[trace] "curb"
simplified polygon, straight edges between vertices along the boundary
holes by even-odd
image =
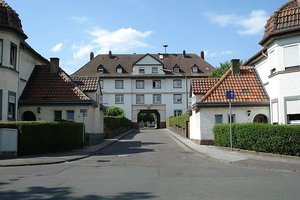
[[[0,168],[3,167],[12,167],[31,166],[35,166],[46,165],[59,164],[76,161],[90,157],[94,155],[104,149],[115,143],[129,134],[137,131],[136,129],[132,129],[112,139],[110,139],[106,140],[108,144],[104,144],[105,142],[105,140],[104,139],[99,145],[102,143],[103,145],[97,149],[93,151],[85,153],[88,155],[85,155],[74,158],[69,159],[67,158],[63,160],[57,161],[50,161],[42,162],[30,163],[12,164],[0,164]],[[29,157],[28,159],[30,159]]]

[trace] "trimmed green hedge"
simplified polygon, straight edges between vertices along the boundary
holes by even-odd
[[[232,124],[233,147],[236,148],[256,151],[257,152],[264,152],[280,154],[296,156],[300,156],[300,126],[284,125],[258,124],[252,124]],[[216,125],[213,130],[215,139],[213,143],[217,146],[222,146],[229,147],[230,143],[229,124],[222,125]]]
[[[81,148],[83,147],[83,140],[84,136],[82,123],[60,122],[10,122],[6,123],[0,123],[0,128],[17,128],[19,133],[18,134],[18,155],[28,155],[41,154],[66,151]]]
[[[167,126],[175,126],[183,128],[186,128],[186,121],[190,121],[189,120],[190,115],[187,113],[179,116],[173,117],[168,118],[167,121]]]
[[[116,135],[124,132],[128,130],[132,129],[132,121],[123,116],[105,116],[104,119],[104,134],[106,138],[110,138],[115,136]]]

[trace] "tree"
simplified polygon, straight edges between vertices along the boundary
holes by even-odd
[[[110,107],[107,107],[105,110],[104,115],[107,116],[124,116],[124,110],[122,108],[118,107],[113,107],[114,106]]]
[[[224,63],[220,63],[220,67],[219,67],[213,71],[212,72],[210,76],[212,78],[219,78],[223,76],[230,68],[231,66],[231,62],[229,61],[225,61]],[[244,62],[241,59],[240,64],[239,66],[243,65]]]

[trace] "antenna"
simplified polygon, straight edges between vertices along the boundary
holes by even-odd
[[[166,50],[168,46],[166,43],[165,45],[162,46],[165,48],[165,53],[166,55]]]

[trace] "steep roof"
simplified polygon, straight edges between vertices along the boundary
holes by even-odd
[[[9,29],[15,31],[25,38],[26,39],[27,37],[23,31],[21,21],[17,12],[10,7],[4,0],[0,0],[0,28],[4,28]]]
[[[99,54],[85,65],[73,74],[73,76],[98,76],[97,69],[101,64],[105,70],[105,72],[102,76],[126,76],[126,77],[130,76],[133,71],[133,65],[146,55],[150,55],[151,56],[163,64],[164,68],[168,70],[172,70],[175,65],[178,65],[183,73],[185,73],[185,75],[192,76],[194,75],[190,69],[194,66],[198,66],[199,71],[199,75],[208,76],[214,68],[213,66],[208,63],[199,56],[195,54],[111,54],[113,55],[107,54]],[[126,73],[122,74],[116,74],[116,68],[121,65]]]
[[[219,80],[219,78],[195,78],[193,79],[192,80],[192,89],[194,94],[206,94]]]
[[[240,74],[236,75],[232,75],[232,69],[229,69],[218,81],[214,86],[209,89],[201,99],[198,103],[202,104],[209,103],[207,104],[214,103],[221,104],[229,102],[226,98],[226,91],[231,90],[235,91],[235,99],[231,101],[234,103],[247,103],[252,104],[250,103],[258,104],[256,103],[268,104],[269,98],[261,83],[259,78],[254,68],[252,67],[241,67]]]
[[[267,22],[265,26],[265,32],[263,38],[260,42],[261,45],[263,45],[272,38],[278,36],[280,36],[297,32],[299,33],[300,29],[300,1],[298,0],[291,0],[285,4],[275,11],[270,17]]]
[[[82,91],[86,92],[91,91],[97,91],[99,84],[99,77],[84,77],[75,76],[71,77],[72,79]]]
[[[56,73],[50,73],[50,66],[36,66],[20,98],[19,103],[24,104],[36,103],[34,104],[43,103],[59,103],[57,104],[70,103],[82,104],[89,103],[87,104],[93,103],[93,100],[84,93],[71,79],[60,67]]]

